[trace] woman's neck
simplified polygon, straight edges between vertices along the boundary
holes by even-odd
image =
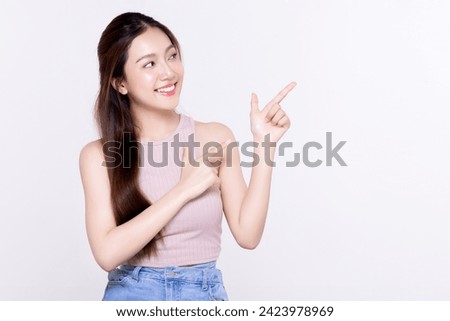
[[[137,127],[137,135],[139,140],[143,140],[154,141],[161,140],[167,137],[170,133],[174,132],[178,125],[180,120],[180,115],[174,110],[161,110],[155,111],[141,110],[137,111],[135,110],[133,114],[134,119]]]

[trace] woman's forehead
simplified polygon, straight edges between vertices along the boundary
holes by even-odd
[[[145,32],[135,38],[132,42],[130,46],[128,54],[130,58],[134,58],[138,59],[144,55],[160,55],[165,53],[168,47],[172,44],[168,36],[160,29],[155,27],[147,28]]]

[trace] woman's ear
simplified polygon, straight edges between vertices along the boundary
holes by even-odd
[[[129,92],[128,91],[124,82],[124,81],[114,78],[113,80],[112,78],[111,84],[115,90],[119,92],[120,94],[125,95]]]

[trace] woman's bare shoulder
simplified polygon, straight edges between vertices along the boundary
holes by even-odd
[[[81,166],[85,163],[95,161],[103,161],[103,153],[101,139],[97,139],[88,143],[81,149],[80,154],[80,166]]]
[[[196,135],[199,140],[208,141],[214,141],[220,143],[230,139],[234,140],[234,135],[231,129],[226,125],[222,123],[218,122],[201,122],[194,120]]]

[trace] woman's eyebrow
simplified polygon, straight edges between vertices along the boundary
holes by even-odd
[[[139,58],[136,62],[137,63],[141,60],[147,58],[151,58],[156,56],[156,54],[154,53],[149,53],[151,54],[147,54]],[[171,44],[166,48],[165,53],[166,53],[171,49],[176,47],[172,44]]]

